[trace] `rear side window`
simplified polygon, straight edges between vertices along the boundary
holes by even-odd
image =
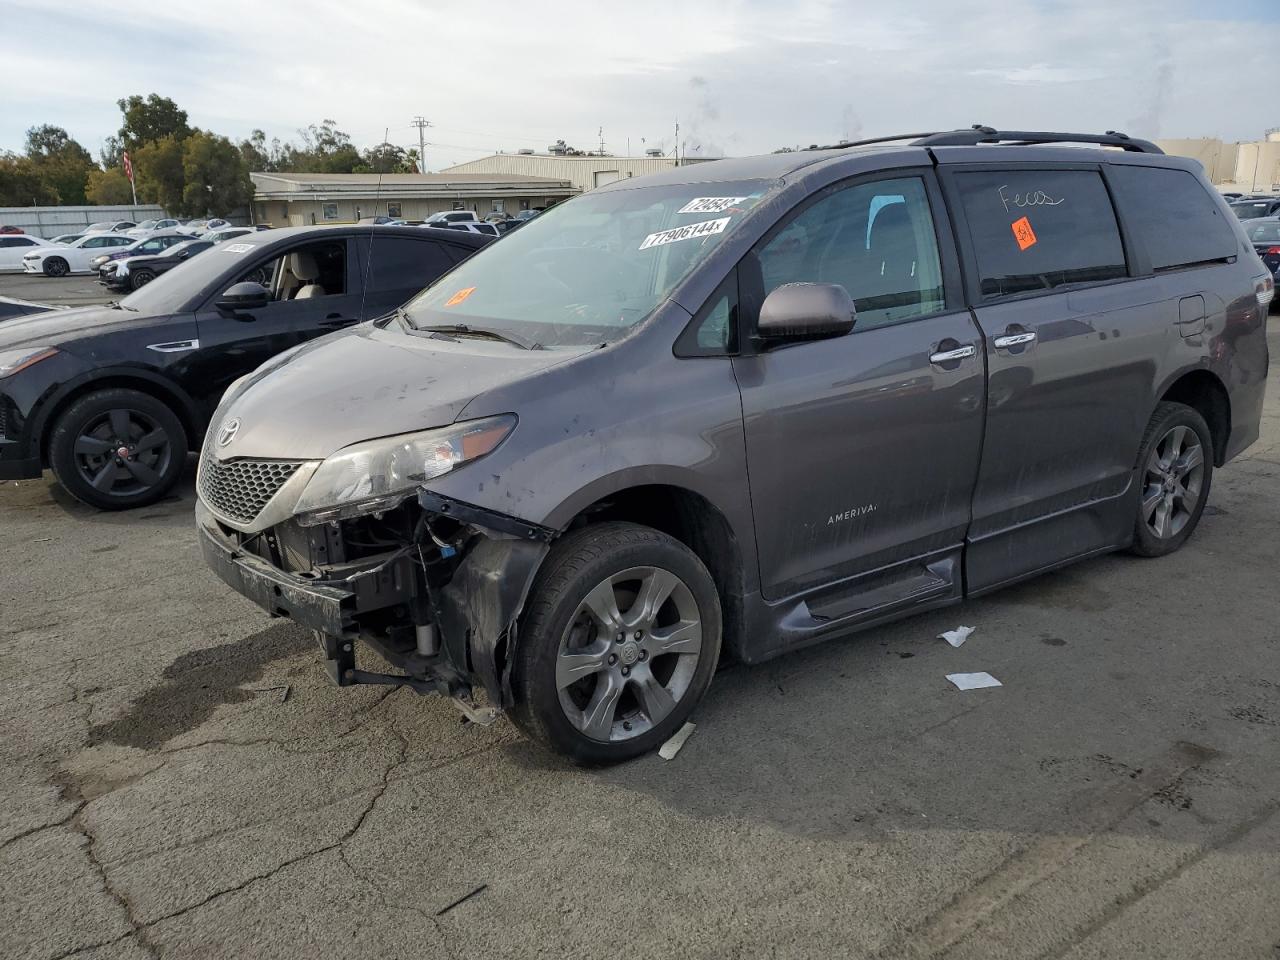
[[[957,173],[956,180],[973,243],[984,300],[1039,291],[1070,284],[1105,282],[1128,275],[1116,214],[1101,175],[1094,171],[1014,170],[999,172]]]
[[[1233,229],[1197,177],[1187,171],[1162,168],[1118,165],[1111,168],[1111,178],[1116,187],[1118,200],[1131,224],[1150,254],[1152,269],[1159,271],[1225,259],[1238,254],[1238,241]]]
[[[368,274],[368,291],[373,292],[412,289],[420,289],[454,266],[454,260],[438,242],[398,237],[375,237],[370,248],[368,238],[362,238],[359,243]]]

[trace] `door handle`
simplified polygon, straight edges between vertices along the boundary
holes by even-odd
[[[932,354],[929,359],[932,364],[941,364],[960,360],[974,356],[976,353],[976,348],[972,345],[967,345],[956,348],[940,351]]]
[[[1024,332],[1021,333],[1003,335],[993,339],[993,346],[998,349],[1006,349],[1032,343],[1038,338],[1036,332]]]

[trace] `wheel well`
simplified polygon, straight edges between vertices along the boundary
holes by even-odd
[[[569,526],[574,527],[605,521],[627,521],[648,526],[666,533],[693,551],[708,569],[717,588],[722,605],[725,649],[735,651],[742,636],[743,616],[743,563],[740,545],[728,521],[721,512],[704,497],[683,488],[665,485],[646,485],[626,489],[602,498],[579,513]]]
[[[1161,400],[1180,403],[1192,407],[1206,420],[1212,436],[1214,452],[1214,464],[1219,467],[1224,464],[1231,426],[1230,401],[1226,389],[1215,375],[1205,370],[1196,370],[1183,375],[1167,389]]]
[[[115,375],[89,381],[77,387],[57,403],[45,420],[40,441],[41,456],[44,463],[49,463],[49,439],[52,432],[50,428],[61,414],[74,402],[87,394],[102,390],[115,388],[130,389],[147,394],[169,406],[180,420],[187,435],[189,450],[198,450],[201,439],[197,434],[191,412],[178,394],[162,384],[151,380],[119,375]]]

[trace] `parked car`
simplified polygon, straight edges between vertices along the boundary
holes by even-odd
[[[216,244],[221,243],[234,238],[241,237],[258,232],[252,228],[248,227],[232,227],[214,231],[209,231],[201,235],[201,238],[208,240]]]
[[[36,250],[57,246],[54,242],[24,234],[0,234],[0,271],[17,271],[23,269],[23,256]]]
[[[137,239],[127,246],[102,253],[90,260],[91,270],[99,271],[104,264],[110,261],[132,256],[159,253],[175,245],[185,242],[191,238],[175,232],[170,232]]]
[[[99,282],[112,290],[133,291],[149,283],[158,276],[187,261],[192,257],[214,247],[213,242],[204,239],[187,237],[184,241],[156,252],[143,253],[140,248],[123,258],[102,264],[99,270]]]
[[[384,216],[378,216],[374,217],[367,217],[361,218],[358,222],[365,225],[404,225],[406,221],[400,218],[396,218]]]
[[[50,277],[61,277],[73,273],[93,272],[92,260],[100,254],[132,245],[138,239],[125,233],[111,232],[86,234],[79,239],[66,244],[39,246],[24,254],[21,261],[23,271],[29,273],[43,273]]]
[[[438,226],[444,224],[462,222],[478,222],[481,218],[473,211],[467,211],[450,211],[435,214],[426,220],[423,225],[428,226]]]
[[[1241,220],[1247,220],[1273,216],[1280,212],[1280,198],[1273,197],[1271,198],[1251,199],[1239,201],[1230,204],[1231,209]]]
[[[1280,216],[1246,222],[1245,227],[1249,238],[1263,263],[1280,282]]]
[[[500,236],[498,228],[495,224],[481,221],[459,221],[433,224],[429,223],[423,225],[429,227],[440,228],[473,233],[493,237]]]
[[[0,235],[9,235],[24,234],[25,232],[21,228],[11,225],[0,225]]]
[[[0,409],[6,412],[0,444],[0,480],[37,477],[46,466],[71,495],[103,510],[150,504],[164,495],[183,473],[187,452],[198,445],[210,415],[228,385],[280,352],[324,334],[389,312],[486,242],[451,232],[379,227],[370,260],[370,227],[298,227],[251,234],[233,246],[219,247],[158,278],[112,306],[84,307],[0,323]],[[266,286],[242,279],[263,273],[269,278]]]
[[[509,220],[503,221],[495,224],[500,235],[504,235],[523,225],[527,221],[513,218]]]
[[[51,238],[50,242],[61,244],[68,244],[83,237],[86,234],[80,233],[75,234],[63,234]]]
[[[129,235],[136,237],[146,237],[158,234],[176,231],[181,225],[179,220],[172,218],[163,218],[152,220],[145,220],[126,231]]]
[[[138,224],[134,222],[125,220],[119,220],[117,221],[104,221],[92,223],[84,229],[84,233],[94,233],[123,232],[136,227]]]
[[[486,720],[469,696],[479,689],[533,738],[582,762],[613,762],[654,748],[679,729],[710,683],[724,644],[746,663],[973,596],[1085,557],[1126,547],[1145,557],[1171,553],[1192,535],[1208,497],[1213,471],[1257,440],[1267,371],[1265,306],[1275,287],[1236,220],[1193,160],[1163,156],[1155,145],[1125,137],[999,132],[983,127],[878,147],[818,150],[699,164],[599,188],[562,204],[445,275],[387,321],[315,342],[277,358],[230,388],[213,418],[199,465],[197,524],[205,560],[232,587],[269,611],[315,631],[337,684],[376,682],[450,693],[467,715]],[[368,645],[402,672],[363,672],[355,651]],[[1121,149],[1052,145],[1065,139]]]
[[[63,308],[56,308],[50,305],[0,295],[0,322],[16,317]]]
[[[194,236],[198,236],[208,232],[215,232],[233,226],[230,222],[221,218],[203,218],[189,221],[178,228],[179,231]]]
[[[521,210],[516,214],[514,219],[521,221],[525,221],[536,218],[539,214],[544,212],[540,209]]]

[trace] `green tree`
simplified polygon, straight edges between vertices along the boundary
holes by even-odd
[[[392,173],[410,173],[417,172],[417,153],[389,143],[383,143],[366,150],[359,165],[354,168],[353,172]]]
[[[313,124],[299,131],[301,144],[288,143],[283,146],[279,170],[295,172],[334,173],[352,173],[362,161],[359,151],[351,142],[349,135],[337,129],[335,121],[326,118],[318,126]]]
[[[202,216],[213,214],[224,215],[247,204],[252,197],[253,187],[241,150],[227,138],[198,130],[183,142],[182,164],[185,183],[181,205],[177,211],[183,215]]]
[[[26,154],[39,174],[57,193],[62,204],[71,205],[82,205],[86,203],[86,182],[89,175],[96,167],[89,152],[71,137],[65,129],[47,124],[30,128],[26,134]]]
[[[130,182],[121,169],[115,167],[105,170],[95,169],[90,172],[86,186],[86,197],[90,203],[101,205],[120,205],[132,203],[132,192]]]
[[[183,140],[192,132],[188,122],[188,115],[171,99],[152,93],[145,98],[135,95],[116,101],[124,118],[118,135],[125,148],[132,151],[143,145],[169,137],[177,141]]]
[[[56,205],[59,201],[57,190],[43,178],[30,158],[7,152],[0,153],[0,206]]]
[[[162,206],[166,212],[175,213],[181,209],[184,202],[185,179],[183,157],[183,145],[181,141],[170,135],[155,141],[144,144],[131,153],[139,199],[147,203],[156,203]]]
[[[278,139],[274,139],[268,145],[264,132],[258,128],[251,132],[250,137],[240,142],[238,148],[244,163],[250,171],[269,172],[277,169],[282,148]]]
[[[116,136],[108,136],[103,142],[100,152],[100,163],[103,169],[117,168],[122,166],[122,156],[124,149],[122,141]]]

